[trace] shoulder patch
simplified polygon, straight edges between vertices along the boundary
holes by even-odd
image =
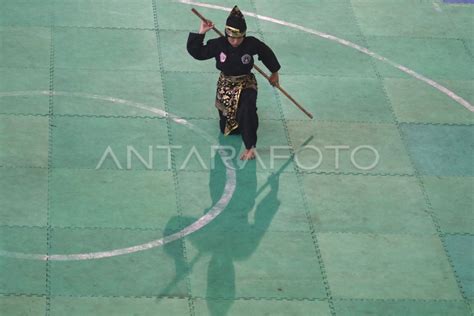
[[[225,62],[227,56],[226,55],[224,52],[221,52],[219,58],[220,56],[220,62],[223,63]]]

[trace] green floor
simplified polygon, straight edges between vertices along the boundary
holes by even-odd
[[[200,24],[190,10],[193,6],[221,28],[228,13],[217,8],[171,0],[0,0],[0,315],[273,315],[413,315],[472,315],[474,306],[474,206],[474,142],[472,106],[474,101],[474,4],[446,4],[438,0],[280,0],[208,1],[211,5],[229,8],[237,2],[241,9],[261,16],[246,15],[250,34],[264,40],[276,53],[281,63],[281,85],[316,117],[312,121],[259,77],[259,160],[242,165],[238,158],[228,159],[226,165],[219,157],[242,151],[240,136],[220,137],[213,100],[217,75],[213,61],[197,62],[184,50],[188,33]],[[215,155],[214,145],[227,146]],[[166,146],[177,146],[168,154]],[[368,54],[356,49],[369,48]]]

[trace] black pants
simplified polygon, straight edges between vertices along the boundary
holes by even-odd
[[[238,128],[230,133],[231,135],[236,134],[241,134],[246,149],[249,149],[253,147],[256,147],[257,139],[258,119],[256,103],[257,97],[257,91],[254,89],[244,89],[241,93],[239,100],[238,110],[237,111],[236,116],[239,126]],[[222,134],[225,130],[226,118],[219,109],[220,127]]]

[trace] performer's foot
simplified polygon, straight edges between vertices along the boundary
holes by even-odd
[[[255,149],[253,148],[249,149],[247,149],[241,154],[240,159],[243,160],[251,160],[255,159],[256,155],[255,153]]]

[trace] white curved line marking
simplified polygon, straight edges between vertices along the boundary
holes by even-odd
[[[184,237],[204,227],[217,217],[227,206],[233,196],[236,186],[236,176],[235,169],[227,159],[223,159],[226,169],[226,182],[222,196],[216,204],[205,214],[193,223],[176,233],[162,238],[138,245],[124,248],[98,252],[70,254],[55,254],[51,255],[35,254],[30,254],[0,250],[0,256],[10,257],[17,259],[21,259],[49,261],[70,261],[99,259],[134,253],[162,246],[168,243]],[[185,120],[160,109],[148,106],[144,104],[122,99],[92,94],[63,92],[42,90],[44,91],[22,91],[4,92],[0,93],[0,97],[10,97],[30,95],[52,95],[81,97],[99,100],[104,100],[112,103],[128,105],[154,113],[162,117],[168,117],[177,123],[185,125],[207,139],[213,141],[204,131]],[[222,156],[225,152],[222,148],[216,151]]]
[[[387,58],[380,55],[352,42],[337,37],[329,34],[318,31],[292,23],[261,15],[246,11],[242,11],[246,16],[250,16],[262,20],[289,27],[300,30],[307,33],[313,34],[326,39],[336,42],[340,44],[357,50],[372,57],[388,64],[417,79],[422,81],[450,97],[470,111],[474,113],[474,106],[457,94],[447,88],[436,82],[402,65],[396,63]],[[225,11],[229,11],[233,8],[186,0],[177,0],[182,3],[186,4],[213,9]]]
[[[100,252],[69,254],[56,254],[50,255],[30,254],[11,252],[0,250],[0,255],[20,259],[59,261],[72,261],[98,259],[113,257],[143,251],[162,246],[168,243],[184,237],[200,229],[208,224],[218,216],[225,208],[228,204],[235,190],[236,185],[235,178],[236,180],[235,169],[227,168],[226,173],[228,181],[226,183],[223,194],[218,202],[214,205],[212,209],[193,223],[180,231],[171,235],[155,240],[135,246]]]

